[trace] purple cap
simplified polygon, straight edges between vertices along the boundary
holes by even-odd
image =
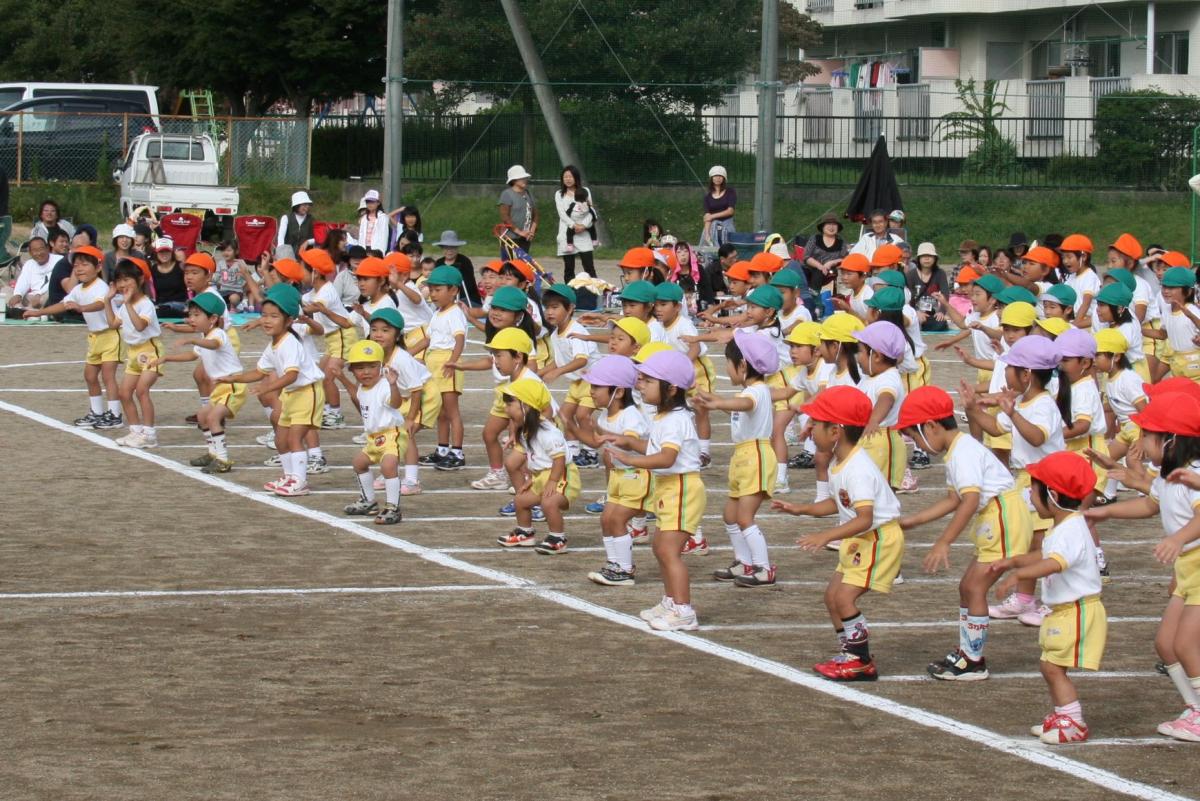
[[[1097,351],[1097,345],[1094,337],[1089,331],[1073,326],[1055,338],[1054,342],[1060,352],[1061,357],[1095,358]]]
[[[664,380],[673,385],[685,389],[691,389],[695,381],[695,369],[690,359],[682,353],[672,350],[657,353],[651,356],[638,367],[638,371],[649,377]]]
[[[1061,359],[1061,355],[1057,342],[1041,336],[1027,336],[1016,342],[1008,352],[998,357],[1001,362],[1016,367],[1036,370],[1057,368]]]
[[[862,330],[852,334],[858,341],[888,358],[898,361],[903,357],[906,342],[902,330],[893,323],[886,321],[877,321],[867,326]]]
[[[775,346],[765,335],[740,329],[734,332],[734,341],[745,359],[760,375],[765,376],[771,375],[779,370],[779,353]]]
[[[583,379],[591,385],[632,389],[636,381],[637,373],[636,365],[629,357],[616,354],[610,354],[602,357],[583,375]]]

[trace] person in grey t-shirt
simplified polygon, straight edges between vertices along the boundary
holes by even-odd
[[[507,179],[507,188],[501,192],[498,202],[501,222],[511,228],[512,237],[520,247],[529,252],[538,226],[538,212],[535,200],[528,190],[528,181],[532,177],[521,165],[515,165],[508,170]]]

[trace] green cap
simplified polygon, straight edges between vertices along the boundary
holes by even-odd
[[[903,290],[907,287],[905,275],[901,272],[897,270],[886,270],[879,273],[877,278],[881,280],[888,286],[898,288]]]
[[[264,303],[270,303],[278,307],[287,317],[296,317],[300,312],[301,294],[298,289],[289,284],[280,283],[273,286],[267,291]]]
[[[1048,288],[1045,294],[1052,296],[1064,307],[1073,307],[1078,298],[1076,291],[1071,287],[1065,284],[1055,284]]]
[[[770,282],[771,286],[783,288],[797,289],[807,285],[800,273],[795,270],[785,267],[774,274]]]
[[[491,307],[517,312],[524,311],[527,307],[529,299],[527,295],[515,286],[507,285],[496,289],[491,298]]]
[[[1136,281],[1135,277],[1131,271],[1125,268],[1116,268],[1111,270],[1106,274],[1105,278],[1111,278],[1127,288],[1131,292],[1136,291]]]
[[[403,331],[405,324],[403,316],[396,308],[385,307],[377,310],[372,313],[369,319],[370,322],[381,320],[399,331]]]
[[[657,296],[657,290],[654,284],[645,280],[639,280],[630,283],[624,287],[621,293],[621,300],[626,301],[645,303],[654,303]]]
[[[865,302],[867,306],[884,311],[890,311],[901,310],[905,304],[904,290],[891,286],[883,286],[876,290],[874,294]]]
[[[781,309],[783,304],[782,296],[776,287],[768,285],[763,285],[756,288],[749,293],[746,298],[748,302],[761,307],[773,309],[777,311]]]
[[[574,289],[565,283],[556,283],[548,286],[543,290],[543,297],[548,293],[553,293],[568,301],[573,307],[577,302],[577,295]]]
[[[1192,269],[1184,267],[1175,267],[1167,270],[1164,274],[1161,281],[1161,286],[1168,287],[1193,288],[1196,283],[1196,277],[1195,273]]]
[[[1133,297],[1131,291],[1123,285],[1118,283],[1111,283],[1104,286],[1099,292],[1096,297],[1096,301],[1118,307],[1127,308],[1132,304]]]
[[[190,299],[188,303],[197,307],[209,315],[223,315],[226,310],[226,305],[220,297],[210,292],[203,292]]]
[[[1000,278],[990,274],[986,274],[976,279],[973,283],[978,286],[990,295],[994,297],[1006,287]]]
[[[684,295],[682,288],[678,284],[666,282],[656,287],[655,301],[682,302]]]
[[[463,281],[462,275],[457,268],[446,265],[442,265],[435,268],[431,273],[426,283],[429,285],[439,285],[460,287]]]
[[[1009,286],[994,295],[995,299],[999,302],[1006,305],[1011,303],[1020,302],[1024,302],[1034,306],[1038,303],[1037,298],[1031,291],[1019,286]]]

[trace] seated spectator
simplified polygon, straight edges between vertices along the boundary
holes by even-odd
[[[865,231],[856,244],[852,247],[850,252],[863,254],[869,261],[878,246],[885,243],[896,244],[903,240],[899,237],[889,232],[887,213],[882,210],[873,210],[868,217],[869,230]]]
[[[220,243],[217,249],[216,270],[214,274],[214,284],[230,309],[235,309],[239,307],[245,298],[245,292],[246,280],[238,254],[236,242],[227,240]]]
[[[102,277],[106,282],[111,283],[113,274],[117,264],[120,260],[133,256],[142,258],[144,252],[133,253],[133,248],[135,237],[135,232],[132,226],[123,223],[114,227],[111,238],[112,250],[105,253],[105,257],[102,266]]]
[[[833,214],[826,214],[818,221],[815,234],[809,237],[804,245],[805,271],[808,286],[818,293],[835,280],[838,266],[850,250],[840,235],[844,224]]]
[[[35,222],[30,236],[43,238],[48,240],[50,229],[58,227],[67,233],[68,238],[73,237],[76,233],[74,225],[68,221],[61,218],[60,210],[57,202],[51,199],[44,199],[40,205],[38,218]]]
[[[902,210],[897,209],[892,211],[888,217],[888,232],[902,240],[908,240],[908,231],[906,213]]]
[[[45,238],[36,237],[30,240],[28,247],[30,257],[23,264],[12,295],[8,302],[10,306],[26,308],[40,308],[47,304],[51,276],[55,266],[61,257],[52,254]]]
[[[177,258],[174,243],[169,237],[161,237],[155,241],[153,248],[154,252],[153,271],[154,298],[159,317],[182,317],[186,312],[188,294],[181,265]]]
[[[72,248],[92,244],[85,233],[79,233],[71,237],[65,230],[56,227],[51,229],[47,238],[51,254],[59,258],[52,271],[48,291],[47,305],[52,305],[63,301],[76,282],[73,276],[73,267],[67,255]]]
[[[949,323],[947,317],[940,307],[937,296],[950,297],[949,279],[944,270],[938,265],[939,257],[933,243],[925,242],[918,245],[916,266],[906,272],[907,285],[912,298],[911,303],[917,313],[922,331],[933,332],[949,330]]]

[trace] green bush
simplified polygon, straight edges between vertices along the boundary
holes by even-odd
[[[703,124],[691,116],[666,112],[660,109],[656,112],[645,102],[612,101],[587,104],[585,113],[572,114],[568,119],[577,151],[588,156],[586,167],[589,179],[595,183],[633,179],[635,183],[678,182],[682,176],[690,175],[685,159],[702,177],[706,176],[709,165],[705,163],[706,137]]]
[[[1200,98],[1189,95],[1169,95],[1155,88],[1105,96],[1098,101],[1094,133],[1100,164],[1108,174],[1132,186],[1168,189],[1181,188],[1191,173],[1193,131],[1200,122]]]
[[[999,134],[987,136],[981,140],[979,146],[964,159],[962,165],[962,175],[975,179],[984,178],[1004,183],[1015,183],[1021,170],[1019,155],[1016,145]]]
[[[1094,158],[1070,155],[1059,155],[1047,160],[1045,167],[1045,173],[1048,180],[1054,184],[1067,186],[1072,185],[1084,185],[1096,183],[1096,176],[1100,166],[1099,162]]]

